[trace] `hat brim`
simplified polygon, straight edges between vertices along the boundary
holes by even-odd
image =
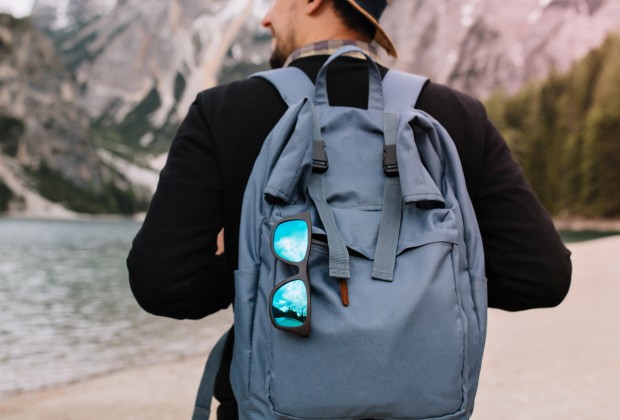
[[[389,55],[396,58],[398,54],[394,45],[394,44],[383,29],[377,20],[353,0],[347,0],[349,4],[350,4],[370,21],[376,28],[376,34],[374,40],[382,47],[386,50]]]

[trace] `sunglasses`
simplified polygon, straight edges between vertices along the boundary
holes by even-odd
[[[279,260],[285,264],[297,267],[298,271],[296,275],[290,277],[278,283],[271,292],[270,300],[271,304],[270,316],[273,325],[278,329],[305,337],[309,336],[310,326],[310,282],[308,268],[308,263],[311,235],[311,218],[309,213],[303,213],[296,216],[288,217],[277,222],[273,229],[270,244],[273,255]]]

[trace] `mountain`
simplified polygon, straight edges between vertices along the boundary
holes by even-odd
[[[89,115],[105,127],[133,124],[131,112],[140,111],[139,117],[148,116],[148,123],[123,140],[147,145],[155,141],[166,142],[197,92],[218,82],[246,76],[250,72],[266,67],[270,34],[260,28],[259,20],[269,3],[264,0],[211,0],[207,2],[188,0],[160,0],[148,2],[129,0],[103,2],[96,0],[37,0],[33,10],[33,20],[38,27],[64,41],[59,44],[60,50],[74,68]],[[382,22],[395,41],[401,56],[397,61],[386,59],[387,63],[397,68],[421,73],[474,95],[486,97],[500,86],[513,92],[530,79],[544,77],[552,67],[561,72],[602,42],[608,32],[620,28],[620,2],[611,0],[522,0],[518,2],[500,2],[496,0],[394,0],[386,12]]]
[[[271,1],[265,0],[154,0],[147,2],[136,0],[35,0],[32,21],[37,30],[49,37],[65,67],[62,88],[53,93],[66,102],[58,122],[72,114],[78,122],[68,138],[83,139],[97,152],[85,180],[79,180],[68,168],[74,163],[56,164],[52,167],[75,180],[76,185],[99,184],[107,172],[121,174],[133,184],[152,191],[171,138],[198,91],[218,83],[245,77],[252,72],[266,68],[271,35],[258,24]],[[386,65],[427,75],[437,82],[445,83],[484,99],[498,89],[514,93],[529,80],[543,78],[552,70],[563,71],[600,44],[608,33],[619,28],[620,2],[616,0],[523,0],[516,2],[489,0],[393,0],[382,21],[398,47],[401,57],[396,61],[385,58]],[[64,148],[73,154],[75,140],[68,140]],[[11,130],[21,130],[20,125],[11,123]]]
[[[108,194],[122,194],[131,187],[124,179],[111,168],[102,163],[95,146],[90,140],[89,131],[90,119],[78,104],[80,93],[69,72],[50,41],[32,28],[29,19],[17,19],[3,13],[0,17],[0,180],[3,199],[0,203],[0,211],[10,208],[25,210],[43,206],[51,211],[63,213],[62,209],[41,197],[41,195],[53,201],[64,201],[67,206],[79,211],[95,211],[97,206],[91,205],[90,201],[102,199]],[[122,210],[113,199],[109,206],[101,204],[101,210],[112,211]]]
[[[616,0],[530,0],[508,1],[486,0],[394,0],[393,5],[388,8],[382,22],[392,36],[401,56],[394,64],[395,67],[428,75],[434,80],[483,98],[499,88],[514,92],[529,80],[544,78],[551,70],[564,71],[594,48],[601,44],[609,32],[620,29],[620,2]]]
[[[130,145],[133,149],[161,152],[165,151],[180,119],[184,116],[198,91],[216,84],[224,58],[254,5],[253,1],[212,0],[208,1],[180,0],[165,0],[153,1],[127,0],[107,2],[104,8],[99,1],[67,0],[61,8],[56,1],[39,0],[33,7],[33,20],[35,25],[53,37],[59,50],[73,71],[81,92],[81,104],[93,122],[100,137],[117,153],[122,146]]]

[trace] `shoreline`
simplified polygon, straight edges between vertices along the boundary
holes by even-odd
[[[110,222],[121,221],[143,222],[146,215],[146,213],[138,213],[134,215],[110,214],[94,214],[76,213],[72,215],[43,214],[26,212],[24,213],[8,212],[0,213],[0,219],[12,220],[35,221],[45,221],[90,222],[95,222],[99,221]]]
[[[124,419],[174,419],[191,418],[195,397],[207,354],[200,356],[190,356],[178,360],[133,367],[99,375],[65,385],[59,385],[35,391],[0,397],[0,420],[37,420],[41,419],[60,420],[90,420],[115,418]]]
[[[615,303],[620,290],[620,268],[614,264],[620,249],[620,237],[610,237],[568,245],[573,254],[573,284],[566,300],[557,308],[511,313],[495,310],[489,312],[488,336],[474,420],[518,419],[541,420],[568,418],[593,420],[606,418],[605,413],[620,412],[620,402],[617,398],[617,373],[620,369],[620,334],[609,334],[616,329],[615,321],[620,318],[620,307]],[[197,389],[207,355],[130,368],[67,385],[0,398],[0,420],[34,420],[44,418],[50,420],[101,420],[111,418],[134,419],[173,419],[190,418]],[[592,407],[604,408],[598,418]]]
[[[557,230],[584,231],[616,232],[620,232],[620,219],[586,218],[575,217],[573,218],[562,218],[552,219]]]
[[[147,213],[138,213],[133,215],[111,214],[92,214],[82,213],[62,214],[31,212],[10,212],[0,212],[0,219],[19,220],[46,221],[83,221],[87,222],[94,221],[124,221],[143,222]],[[558,231],[566,230],[571,231],[617,232],[620,233],[620,219],[591,218],[577,217],[561,217],[559,218],[552,218],[554,225]]]

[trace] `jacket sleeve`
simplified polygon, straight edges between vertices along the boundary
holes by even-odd
[[[502,136],[489,119],[483,104],[470,96],[441,85],[430,82],[419,97],[417,107],[426,111],[433,116],[446,128],[456,145],[462,164],[469,194],[473,203],[483,240],[488,288],[489,306],[510,311],[556,306],[562,301],[569,289],[572,269],[569,252],[563,244],[549,215],[536,196]]]
[[[127,261],[131,289],[139,304],[149,313],[180,319],[198,319],[224,308],[231,304],[230,288],[226,286],[224,257],[215,255],[217,247],[217,236],[224,223],[223,187],[217,156],[210,131],[203,117],[200,103],[198,99],[190,108],[172,143],[165,168],[161,172],[157,190],[153,197],[143,225],[134,240]]]
[[[484,142],[479,171],[472,199],[479,223],[484,245],[488,283],[489,306],[511,311],[555,306],[562,302],[569,289],[572,269],[569,252],[562,242],[549,215],[538,199],[500,133],[488,119],[482,104],[478,103],[484,123]]]

